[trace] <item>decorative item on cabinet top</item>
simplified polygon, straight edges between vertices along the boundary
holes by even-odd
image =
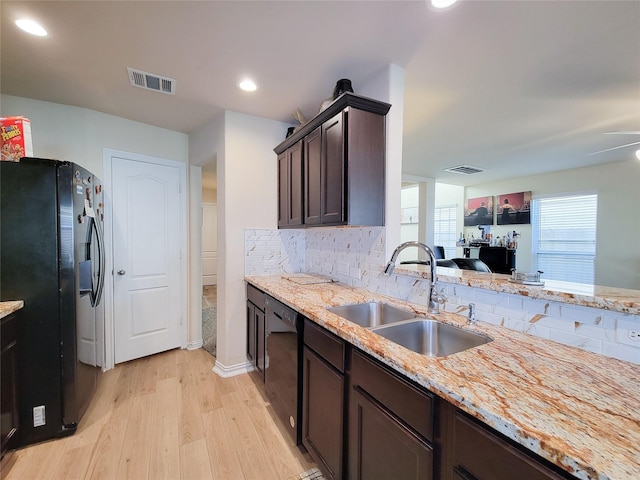
[[[386,115],[391,107],[390,104],[359,95],[350,92],[346,92],[342,94],[325,109],[319,113],[282,142],[273,149],[276,154],[280,154],[293,145],[299,140],[329,119],[347,107],[353,107],[362,110],[382,115]]]

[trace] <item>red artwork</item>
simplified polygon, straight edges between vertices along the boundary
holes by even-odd
[[[530,214],[531,192],[528,192],[521,192],[499,195],[497,198],[497,225],[522,224],[530,224]]]
[[[480,197],[466,200],[465,206],[464,226],[488,225],[493,225],[493,207],[492,196],[487,197]]]

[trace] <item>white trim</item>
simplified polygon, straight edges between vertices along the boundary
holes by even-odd
[[[203,347],[203,339],[201,338],[195,341],[188,341],[186,347],[187,350],[196,350]]]
[[[532,194],[531,200],[536,200],[552,198],[560,198],[576,196],[596,195],[600,194],[599,193],[598,189],[586,189],[588,190],[566,191],[562,192],[539,194]]]
[[[236,376],[241,374],[248,373],[254,370],[250,362],[245,362],[231,366],[227,366],[223,365],[220,361],[216,359],[215,365],[211,370],[219,376],[225,378]]]
[[[167,159],[106,148],[103,148],[103,175],[104,209],[105,213],[104,224],[104,239],[106,256],[105,271],[109,279],[105,279],[104,291],[105,313],[104,356],[105,360],[103,370],[109,370],[115,367],[115,336],[113,312],[113,251],[112,236],[113,216],[111,195],[112,191],[112,157],[118,157],[133,161],[173,167],[178,169],[179,176],[180,221],[181,225],[180,246],[181,255],[180,271],[181,283],[180,300],[181,324],[180,337],[181,348],[187,348],[187,330],[188,326],[187,293],[188,283],[187,270],[188,248],[188,236],[187,219],[188,215],[186,197],[187,192],[186,173],[187,164],[183,162]]]

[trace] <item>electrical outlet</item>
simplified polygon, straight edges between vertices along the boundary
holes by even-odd
[[[39,406],[33,407],[33,426],[36,427],[42,426],[46,424],[46,420],[45,407],[46,406],[43,405]]]
[[[631,324],[631,322],[623,322],[627,325],[618,323],[616,334],[616,338],[617,342],[632,347],[640,348],[640,328],[637,323]]]

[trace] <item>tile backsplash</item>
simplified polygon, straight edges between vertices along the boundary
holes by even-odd
[[[385,227],[352,227],[336,228],[329,227],[303,230],[245,229],[245,275],[264,275],[305,272],[325,275],[345,284],[419,304],[426,305],[428,301],[428,281],[401,275],[384,276],[382,272],[385,264]],[[443,308],[447,311],[467,315],[468,303],[475,303],[478,320],[615,358],[640,364],[640,348],[629,345],[625,338],[627,330],[633,328],[640,330],[640,316],[587,307],[573,305],[438,281],[436,288],[447,298]]]

